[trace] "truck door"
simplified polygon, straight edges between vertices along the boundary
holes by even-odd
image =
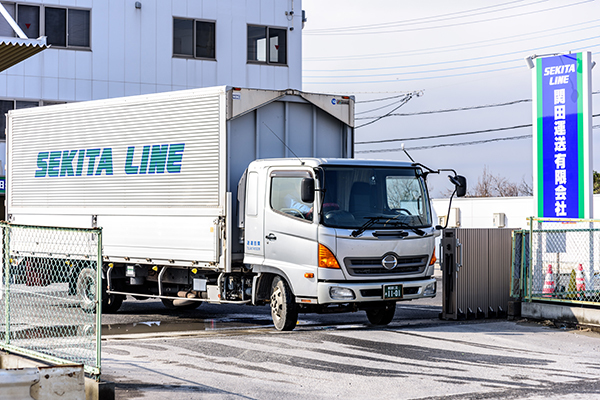
[[[288,278],[295,295],[306,296],[316,296],[316,285],[318,248],[317,235],[318,224],[315,222],[314,203],[302,203],[300,193],[302,179],[312,177],[310,170],[271,170],[269,177],[268,203],[265,208],[265,248],[265,259],[264,264],[281,270]],[[314,273],[313,279],[304,275],[308,273]]]

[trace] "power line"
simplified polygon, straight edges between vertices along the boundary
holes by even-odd
[[[416,18],[402,21],[398,21],[378,24],[373,24],[334,28],[314,29],[306,29],[310,34],[327,33],[333,32],[354,31],[375,28],[401,26],[441,21],[436,18],[447,17],[451,17],[442,19],[443,20],[456,18],[457,15],[464,14],[486,9],[495,8],[508,4],[518,3],[525,0],[518,0],[506,3],[469,10],[462,11],[420,18]],[[531,5],[531,4],[522,5],[511,7],[512,8],[516,8]],[[533,4],[543,2],[548,0],[534,2]],[[499,10],[494,10],[492,12],[496,12]],[[499,11],[504,11],[505,9]]]
[[[408,93],[404,92],[403,93],[398,95],[389,97],[373,99],[369,100],[357,101],[355,101],[356,104],[361,103],[366,103],[382,101],[392,99],[398,98],[404,96],[408,95],[406,94]]]
[[[410,147],[405,150],[417,150],[430,149],[444,147],[453,147],[469,145],[483,144],[492,142],[503,141],[518,140],[532,137],[532,134],[531,134],[517,136],[507,137],[479,140],[466,142],[452,143],[448,143],[432,145]],[[399,148],[385,149],[367,150],[363,150],[355,151],[355,153],[374,153],[389,152],[404,151],[404,148]],[[600,125],[593,125],[592,129],[600,128]],[[593,116],[600,116],[600,114],[597,114]]]
[[[372,31],[360,32],[362,31],[340,32],[316,32],[312,33],[307,30],[303,35],[320,35],[325,34],[330,36],[335,35],[356,35],[379,34],[383,34],[414,31],[437,29],[458,26],[494,21],[539,13],[575,6],[586,3],[592,2],[595,0],[585,0],[580,2],[537,10],[523,13],[504,16],[494,18],[482,19],[474,21],[468,21],[457,23],[427,27],[403,29],[397,30]]]
[[[410,116],[431,114],[444,113],[459,111],[464,111],[487,108],[507,106],[527,102],[531,102],[531,99],[523,99],[502,103],[490,104],[486,105],[465,107],[446,109],[417,112],[407,113],[394,113],[387,116]],[[375,116],[370,116],[368,117],[363,117],[355,118],[355,120],[374,119],[379,117]]]
[[[530,99],[522,99],[503,103],[499,103],[477,106],[464,107],[447,109],[424,111],[420,112],[406,113],[393,113],[388,115],[389,117],[394,116],[411,116],[432,114],[472,110],[505,106],[528,102],[533,101]],[[355,118],[355,120],[360,120],[380,118],[377,116],[371,116],[369,117],[363,117]],[[593,95],[600,94],[600,91],[596,91],[591,93]]]
[[[392,52],[342,56],[314,57],[304,57],[302,61],[309,62],[332,61],[354,60],[357,59],[362,60],[372,58],[378,58],[403,57],[428,54],[433,52],[438,53],[467,50],[485,47],[489,47],[489,42],[501,42],[496,44],[508,44],[516,42],[513,40],[502,42],[503,41],[509,39],[518,38],[517,42],[522,42],[524,37],[538,34],[542,34],[545,39],[549,36],[563,35],[568,33],[572,33],[584,30],[592,29],[600,27],[600,25],[596,25],[588,27],[580,27],[583,25],[599,22],[597,20],[593,20],[554,28],[549,33],[547,29],[532,32],[509,36],[466,43],[454,44],[454,45],[423,48],[417,50],[409,51]],[[574,26],[579,28],[564,32],[558,32]]]
[[[387,116],[395,111],[407,103],[413,96],[417,96],[421,95],[417,92],[413,92],[413,93],[408,94],[405,99],[403,99],[401,103],[387,114],[382,116],[379,118],[355,127],[355,129],[361,128],[368,125],[372,124]]]
[[[531,48],[522,50],[466,59],[443,61],[431,63],[407,65],[385,67],[365,68],[339,69],[335,69],[336,76],[322,75],[303,75],[303,78],[340,78],[363,77],[382,76],[399,75],[421,73],[436,72],[455,69],[472,68],[514,62],[523,62],[523,58],[519,58],[475,65],[470,65],[462,67],[446,68],[439,70],[433,70],[412,72],[383,74],[355,75],[346,75],[340,76],[338,72],[346,72],[375,71],[399,69],[420,68],[430,66],[444,65],[469,62],[519,54],[531,52],[538,52],[543,49],[556,48],[560,46],[565,46],[591,40],[599,39],[600,35],[591,37],[539,47]],[[304,70],[304,72],[331,72],[330,68],[323,70]],[[597,45],[591,47],[599,47]]]
[[[369,141],[355,142],[355,144],[366,144],[385,143],[398,142],[418,140],[433,139],[437,138],[450,137],[463,136],[484,133],[496,132],[530,127],[533,125],[531,124],[525,124],[521,125],[517,125],[508,127],[496,128],[474,131],[445,134],[422,137],[399,138],[397,139],[388,139]]]

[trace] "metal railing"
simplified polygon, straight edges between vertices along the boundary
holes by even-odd
[[[99,378],[101,365],[100,346],[101,322],[101,286],[96,283],[101,282],[102,240],[101,229],[58,228],[9,224],[1,221],[0,226],[2,241],[2,277],[0,284],[0,349],[58,364],[84,364],[84,371]]]
[[[600,305],[600,221],[596,220],[541,218],[531,218],[529,231],[516,231],[513,237],[513,264],[511,284],[511,295],[529,301],[538,300],[557,302],[582,303],[593,305]]]

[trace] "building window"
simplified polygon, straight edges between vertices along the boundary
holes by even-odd
[[[276,64],[283,65],[287,64],[287,29],[283,28],[276,28],[264,26],[248,25],[247,54],[248,62],[257,63]]]
[[[216,23],[211,21],[205,21],[189,19],[174,18],[173,27],[173,56],[188,57],[216,60],[216,46],[215,31]]]
[[[28,38],[36,39],[41,36],[47,36],[47,43],[54,47],[90,49],[90,10],[28,5],[20,4],[3,4],[8,12],[15,20]],[[0,18],[0,36],[16,36],[9,24],[2,18]],[[45,29],[39,27],[44,25]]]
[[[36,107],[40,105],[39,101],[0,100],[0,140],[6,140],[6,131],[5,133],[6,126],[6,115],[9,110],[18,109],[29,108]]]

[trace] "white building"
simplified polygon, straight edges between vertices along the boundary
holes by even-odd
[[[448,214],[449,199],[432,199],[432,205],[438,217],[438,223],[443,226],[447,215],[449,215],[448,227],[477,228],[504,228],[529,229],[529,218],[533,216],[535,212],[534,197],[491,197],[469,198],[453,198],[450,210]],[[593,195],[593,206],[594,218],[600,218],[600,195]]]
[[[5,170],[5,114],[8,110],[56,103],[90,100],[221,85],[268,89],[301,89],[302,0],[35,0],[31,1],[0,1],[28,38],[47,37],[48,49],[0,73],[0,169]],[[15,29],[0,15],[0,39],[16,36]]]

